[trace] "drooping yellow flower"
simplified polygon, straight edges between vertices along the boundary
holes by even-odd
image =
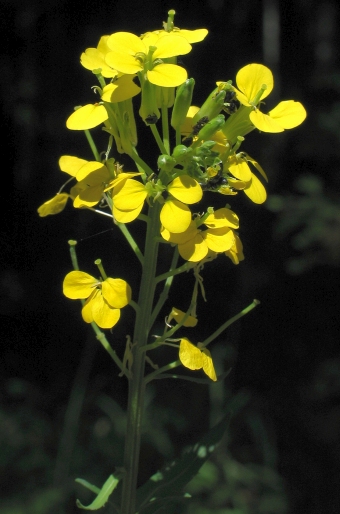
[[[214,381],[217,381],[217,378],[212,359],[210,351],[206,348],[200,348],[194,345],[188,340],[188,339],[184,338],[180,340],[179,358],[183,365],[188,368],[192,370],[197,370],[202,369],[209,378]]]
[[[233,229],[239,228],[239,221],[237,216],[234,212],[227,208],[223,208],[217,210],[206,218],[203,224],[209,227],[205,230],[201,230],[197,226],[196,221],[191,221],[189,228],[181,233],[172,233],[163,226],[161,230],[162,237],[167,241],[178,245],[178,250],[181,257],[190,262],[198,262],[204,259],[210,251],[217,253],[222,253],[231,249],[235,242],[235,234]]]
[[[235,232],[234,234],[235,238],[235,242],[229,250],[225,252],[225,255],[231,259],[234,264],[239,264],[239,262],[244,260],[243,247],[242,243],[239,237]]]
[[[249,162],[256,168],[266,181],[268,180],[266,175],[260,164],[245,153],[241,152],[242,153],[231,156],[226,164],[228,170],[235,178],[228,177],[228,184],[237,190],[242,190],[255,204],[261,204],[267,199],[267,193],[262,183],[252,171],[248,163]],[[223,194],[223,189],[221,189],[221,193]]]
[[[141,72],[145,73],[149,82],[155,85],[166,87],[176,87],[183,83],[187,77],[187,73],[185,69],[175,64],[170,64],[163,61],[165,59],[189,53],[192,47],[184,37],[166,33],[159,35],[153,33],[149,33],[142,39],[132,33],[124,32],[118,32],[111,35],[107,41],[107,45],[112,51],[106,54],[105,61],[111,67],[125,74],[135,74]]]
[[[94,321],[98,326],[105,329],[112,328],[118,321],[120,317],[120,309],[128,305],[131,299],[131,289],[128,283],[121,279],[106,278],[103,282],[82,271],[72,271],[66,275],[63,284],[63,292],[66,297],[72,299],[87,299],[82,309],[82,317],[86,323],[90,323]]]
[[[181,310],[174,307],[173,307],[170,314],[166,320],[168,324],[172,321],[173,318],[177,323],[178,323],[182,321],[186,314],[186,313]],[[198,321],[196,316],[189,315],[182,325],[185,327],[195,327],[197,324]]]

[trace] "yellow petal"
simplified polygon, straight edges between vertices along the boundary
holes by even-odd
[[[105,300],[102,295],[97,295],[95,299],[93,300],[92,305],[92,314],[94,322],[100,327],[106,329],[110,329],[119,321],[120,317],[120,309],[112,308],[110,306]]]
[[[247,182],[251,179],[252,174],[250,169],[246,161],[242,159],[240,159],[235,162],[229,165],[228,168],[231,174],[238,179]]]
[[[276,133],[283,132],[284,128],[279,124],[277,120],[263,113],[257,109],[258,110],[252,111],[249,115],[249,119],[257,129],[263,132]]]
[[[180,35],[186,38],[189,43],[194,43],[202,41],[206,36],[208,34],[208,30],[206,29],[198,29],[192,30],[180,29],[179,32]]]
[[[152,60],[168,58],[180,55],[184,55],[190,52],[192,48],[190,44],[186,38],[180,35],[167,34],[163,33],[158,39],[155,44],[156,49],[153,53]],[[148,38],[144,38],[144,43]]]
[[[169,198],[164,204],[161,211],[160,215],[160,219],[163,226],[170,232],[174,233],[178,233],[186,231],[190,225],[192,218],[191,212],[189,208],[183,203],[174,199]]]
[[[226,251],[231,248],[235,241],[233,230],[227,227],[213,229],[209,229],[203,232],[202,236],[206,243],[209,249],[217,253],[221,253]]]
[[[128,223],[136,219],[140,213],[143,207],[144,203],[144,202],[138,206],[134,209],[130,210],[124,210],[124,211],[117,209],[114,204],[112,213],[115,220],[120,223]]]
[[[273,89],[274,81],[271,70],[265,66],[261,64],[252,63],[239,70],[236,76],[236,83],[238,88],[246,97],[249,103],[253,100],[261,88],[263,84],[266,84],[267,88],[261,97],[261,100],[267,97]],[[243,103],[240,97],[237,98]]]
[[[73,205],[75,208],[92,207],[98,203],[101,200],[103,192],[103,185],[99,184],[91,187],[87,187],[81,190],[74,200]]]
[[[79,158],[74,156],[66,155],[64,155],[60,157],[59,162],[59,166],[61,170],[61,171],[65,172],[74,177],[75,177],[80,168],[85,165],[88,161]]]
[[[67,274],[63,282],[63,292],[65,296],[71,299],[84,299],[89,297],[99,283],[97,279],[86,273],[81,271],[72,271]]]
[[[60,193],[56,195],[56,196],[49,200],[43,203],[37,210],[38,213],[40,217],[46,217],[47,215],[51,215],[60,213],[65,207],[66,204],[69,197],[69,195],[65,193]]]
[[[204,224],[210,228],[228,227],[237,228],[239,227],[239,218],[234,212],[227,208],[222,208],[217,210],[212,214],[211,214],[205,219]]]
[[[170,314],[168,318],[168,324],[173,318],[178,323],[182,321],[182,320],[186,314],[182,311],[181,310],[174,307],[173,307]],[[198,321],[196,317],[189,315],[186,320],[183,324],[183,326],[188,327],[194,327],[196,326]]]
[[[217,378],[212,359],[211,354],[209,350],[203,347],[202,352],[202,358],[203,370],[210,379],[217,382]]]
[[[116,51],[130,55],[134,55],[141,52],[145,54],[147,51],[146,45],[143,42],[139,37],[132,33],[126,32],[120,31],[122,32],[117,32],[109,36],[107,40],[107,45],[111,50]]]
[[[95,104],[88,104],[78,109],[67,119],[66,124],[67,128],[71,130],[85,130],[93,128],[99,125],[108,119],[108,115],[106,110],[103,105]]]
[[[276,121],[285,129],[290,129],[295,127],[299,125],[303,122],[307,115],[306,110],[300,102],[296,102],[292,100],[280,102],[275,108],[268,113],[270,117]]]
[[[182,202],[187,204],[191,204],[199,202],[203,198],[203,193],[202,189],[200,185],[196,180],[192,178],[187,175],[183,175],[174,179],[167,188],[168,192],[178,200]]]
[[[103,89],[103,94],[100,98],[104,101],[114,103],[121,102],[125,100],[129,99],[137,95],[142,89],[134,83],[132,75],[124,75],[112,83],[106,85]]]
[[[78,182],[86,178],[86,177],[94,172],[99,172],[101,177],[102,176],[107,178],[109,177],[109,173],[105,165],[100,162],[96,161],[88,161],[79,169],[76,175],[76,180],[77,178]]]
[[[127,179],[123,186],[117,194],[114,193],[114,206],[118,209],[122,211],[134,210],[144,203],[144,201],[147,196],[147,192],[143,184],[133,179]]]
[[[254,203],[258,204],[262,204],[266,200],[267,196],[266,191],[263,185],[257,177],[253,174],[252,175],[252,177],[249,186],[243,189],[245,193]]]
[[[152,69],[154,70],[147,71],[147,75],[148,79],[151,83],[159,86],[168,87],[175,87],[181,85],[187,78],[187,73],[185,69],[180,66],[173,64],[159,64]]]
[[[114,279],[109,277],[102,282],[102,294],[104,298],[112,308],[123,308],[128,304],[131,299],[131,289],[129,285],[125,280],[119,279]]]
[[[194,345],[188,340],[184,338],[180,340],[179,358],[184,366],[192,370],[201,369],[203,365],[202,358],[202,354],[201,350]]]
[[[202,233],[197,233],[195,237],[182,244],[179,244],[178,247],[179,253],[183,259],[192,262],[199,262],[207,256],[209,250],[205,241],[202,236]]]

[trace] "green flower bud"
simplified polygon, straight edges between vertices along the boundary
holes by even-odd
[[[160,117],[160,112],[157,106],[155,86],[147,80],[145,80],[142,86],[142,94],[141,105],[139,113],[142,118],[147,125],[154,124],[157,122]]]
[[[174,149],[172,155],[172,156],[176,161],[176,163],[180,164],[184,164],[189,162],[192,158],[193,154],[193,150],[189,146],[189,148],[184,145],[177,145]]]
[[[168,155],[160,155],[157,161],[157,165],[160,170],[167,172],[171,172],[174,167],[176,164],[176,160],[172,157]]]
[[[172,111],[171,122],[171,126],[176,130],[180,128],[184,122],[189,108],[191,104],[195,82],[193,78],[189,78],[182,85],[177,88],[175,101],[174,106]]]
[[[225,97],[226,95],[226,91],[218,91],[217,87],[209,96],[202,106],[193,118],[192,122],[193,126],[201,119],[207,116],[211,120],[217,116],[221,111],[223,109]]]

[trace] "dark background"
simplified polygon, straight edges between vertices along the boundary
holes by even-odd
[[[197,438],[228,409],[228,401],[234,397],[234,414],[227,439],[194,491],[198,499],[190,513],[207,514],[211,512],[319,514],[340,512],[340,403],[339,306],[340,209],[339,138],[340,116],[339,18],[337,1],[255,1],[157,2],[109,1],[78,3],[67,0],[2,1],[1,32],[3,39],[1,61],[3,160],[1,262],[0,270],[2,335],[0,433],[1,513],[67,514],[75,512],[74,478],[80,476],[99,486],[121,461],[121,445],[127,387],[79,315],[79,305],[62,297],[61,286],[65,274],[71,270],[67,239],[77,239],[80,268],[95,274],[94,259],[101,257],[109,273],[133,282],[139,268],[117,231],[103,232],[111,227],[106,220],[68,207],[61,215],[40,219],[36,212],[38,206],[57,192],[62,183],[57,161],[62,153],[92,159],[83,134],[67,131],[64,123],[75,105],[94,101],[89,88],[96,83],[79,63],[79,55],[88,47],[96,46],[101,35],[119,31],[139,33],[160,28],[169,8],[177,10],[176,25],[182,28],[209,28],[209,36],[182,61],[196,81],[194,103],[199,106],[218,80],[233,80],[238,69],[251,62],[263,62],[274,71],[275,89],[267,100],[268,111],[281,99],[300,100],[309,114],[302,126],[280,134],[250,134],[243,149],[262,164],[269,177],[269,199],[263,207],[254,205],[242,194],[230,201],[240,218],[246,260],[237,267],[225,261],[207,267],[204,275],[208,304],[200,306],[197,340],[258,297],[262,305],[232,327],[211,347],[219,371],[233,367],[224,384],[209,387],[178,381],[158,381],[149,391],[140,483]],[[126,310],[110,341],[122,355],[131,311]],[[171,304],[185,308],[182,282],[176,281]],[[140,154],[148,160],[148,139],[141,137]],[[75,495],[89,502],[82,488]]]

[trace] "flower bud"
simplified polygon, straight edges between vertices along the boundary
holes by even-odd
[[[171,126],[176,130],[180,128],[184,122],[189,108],[191,104],[195,82],[193,78],[189,78],[182,85],[177,88],[175,101],[174,106],[172,111],[171,122]]]
[[[157,122],[160,117],[160,112],[157,106],[155,86],[147,80],[145,80],[142,86],[142,94],[141,105],[139,113],[142,118],[147,125],[154,124]]]
[[[206,124],[204,126],[199,132],[197,136],[198,140],[197,142],[194,143],[194,147],[196,145],[198,141],[202,140],[208,141],[215,133],[217,131],[221,129],[225,122],[225,118],[224,115],[220,114]]]
[[[177,145],[174,149],[172,155],[172,156],[176,161],[176,163],[180,164],[184,164],[191,160],[193,156],[193,152],[192,148],[189,147],[189,148],[184,145]]]
[[[160,155],[157,161],[157,165],[160,170],[167,172],[171,172],[175,165],[176,165],[176,161],[173,157],[163,154],[165,155]]]

